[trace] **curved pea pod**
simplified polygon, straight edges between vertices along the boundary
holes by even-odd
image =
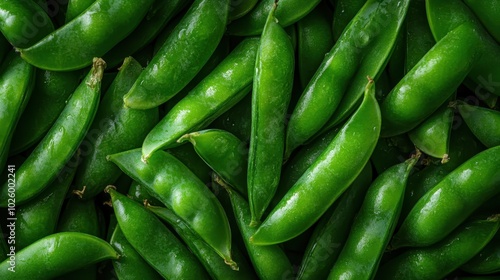
[[[50,235],[39,240],[20,251],[16,253],[14,266],[11,266],[9,258],[0,263],[0,278],[5,280],[16,279],[50,279],[97,262],[110,259],[118,259],[118,253],[105,241],[89,234],[74,232],[64,232]]]
[[[500,173],[498,169],[500,162],[500,145],[481,152],[465,162],[449,174],[423,196],[418,201],[404,220],[399,230],[394,236],[392,243],[394,248],[406,246],[425,246],[433,244],[441,240],[466,219],[475,210],[490,198],[499,193]]]
[[[334,44],[331,25],[332,17],[331,12],[325,3],[320,3],[317,7],[306,16],[296,23],[298,44],[297,64],[301,88],[305,88],[323,60],[326,54],[330,51]]]
[[[370,158],[378,139],[381,124],[380,111],[374,95],[375,89],[372,79],[366,87],[365,97],[360,107],[346,123],[324,151],[299,179],[267,217],[252,237],[251,242],[257,245],[274,244],[288,240],[302,233],[316,222],[357,177]]]
[[[405,76],[388,95],[381,105],[382,121],[382,137],[388,137],[398,135],[409,131],[417,126],[440,107],[453,93],[471,70],[479,55],[477,45],[480,39],[472,24],[465,23],[449,33],[432,48]],[[454,70],[451,74],[449,71],[451,66]]]
[[[138,110],[128,108],[123,105],[123,96],[130,88],[143,69],[141,65],[129,56],[123,63],[118,74],[102,99],[93,122],[84,140],[80,146],[82,153],[82,159],[76,174],[74,185],[77,190],[85,189],[78,193],[81,198],[86,199],[92,198],[103,191],[106,186],[115,182],[122,173],[116,165],[106,160],[107,155],[139,147],[149,131],[158,123],[158,109]]]
[[[463,119],[472,132],[485,146],[489,148],[500,145],[500,112],[498,111],[471,105],[464,102],[459,102],[457,107]]]
[[[500,23],[497,21],[500,16],[500,6],[498,2],[493,0],[483,1],[478,1],[464,0],[463,2],[472,10],[484,26],[488,31],[492,37],[494,37],[496,41],[500,43]]]
[[[348,117],[348,113],[354,111],[361,101],[366,83],[366,77],[370,76],[376,79],[384,69],[393,47],[398,33],[403,23],[408,6],[410,1],[380,0],[369,0],[352,20],[342,35],[327,55],[302,94],[290,118],[287,130],[285,159],[287,158],[295,148],[306,142],[314,136],[322,134]],[[332,118],[337,120],[332,122]]]
[[[241,194],[247,197],[247,181],[248,151],[245,143],[232,134],[223,130],[211,129],[186,134],[180,138],[179,142],[189,141],[193,146],[196,152],[217,175]]]
[[[245,1],[235,0],[230,0],[230,9],[229,11],[228,22],[230,22],[234,20],[242,17],[250,12],[255,6],[259,1],[260,0],[249,0]]]
[[[111,186],[105,189],[111,196],[113,208],[119,226],[127,240],[134,248],[160,275],[166,279],[210,279],[202,266],[196,258],[155,215],[147,210],[142,206],[124,195],[120,194]]]
[[[26,150],[38,142],[52,126],[64,108],[69,97],[74,92],[78,85],[83,72],[79,71],[61,72],[38,70],[35,75],[35,79],[33,89],[33,93],[30,98],[14,132],[10,149],[10,154],[16,154]]]
[[[447,106],[447,104],[445,104],[435,112],[427,119],[411,131],[408,134],[411,140],[415,145],[419,149],[426,154],[436,158],[441,158],[443,163],[447,162],[449,154],[449,143],[451,135],[453,119],[454,115],[452,109]]]
[[[500,272],[500,234],[498,231],[490,242],[475,256],[466,263],[460,267],[460,269],[469,273],[476,274],[490,274]]]
[[[225,212],[213,193],[185,166],[177,159],[168,153],[161,151],[155,152],[150,158],[147,164],[142,162],[140,149],[128,151],[108,156],[108,160],[112,161],[125,173],[148,189],[149,193],[162,202],[182,219],[230,265],[233,264],[230,251],[231,243],[231,236],[229,224]]]
[[[500,225],[499,220],[499,215],[484,219],[476,219],[466,222],[454,231],[442,241],[429,247],[410,249],[384,264],[379,270],[375,279],[441,279],[465,263],[472,258],[484,248],[493,237],[498,230]]]
[[[372,180],[372,166],[368,163],[363,169],[356,179],[347,190],[339,199],[322,217],[319,221],[309,241],[305,251],[303,259],[300,265],[297,277],[298,280],[317,279],[326,279],[330,271],[338,257],[348,236],[351,226],[356,214],[361,206],[363,199]]]
[[[419,159],[420,154],[417,151],[417,155],[403,163],[398,164],[388,169],[378,176],[370,186],[359,211],[352,226],[348,237],[340,254],[328,276],[328,279],[373,279],[379,265],[382,255],[388,244],[397,224],[402,205],[408,177],[413,167]]]
[[[14,131],[19,119],[25,108],[31,95],[34,81],[35,70],[32,66],[25,62],[15,53],[11,52],[3,62],[0,68],[0,123],[2,124],[0,127],[0,168],[3,168],[8,156],[13,132]],[[6,197],[2,197],[1,200],[6,202]]]
[[[336,42],[340,38],[345,29],[367,1],[368,0],[338,0],[335,4],[334,12],[333,17],[333,38]]]
[[[251,109],[252,95],[248,94],[240,101],[230,109],[216,118],[210,126],[211,127],[228,131],[246,143],[250,143],[251,131]]]
[[[173,30],[158,52],[141,74],[136,82],[124,99],[126,106],[137,109],[147,109],[159,106],[167,101],[179,92],[199,71],[208,60],[218,45],[223,35],[227,21],[229,6],[229,0],[196,0],[181,20]]]
[[[66,8],[65,18],[65,22],[68,23],[82,13],[88,8],[96,1],[94,0],[67,0],[68,4]]]
[[[90,7],[77,17],[67,24],[48,35],[32,46],[26,48],[20,49],[21,57],[31,64],[37,67],[45,70],[62,71],[81,69],[92,64],[93,58],[102,56],[115,45],[129,34],[138,25],[140,21],[146,14],[153,0],[123,1],[97,0]]]
[[[148,135],[144,141],[142,148],[143,157],[147,159],[153,152],[162,148],[171,148],[178,145],[177,140],[186,133],[202,129],[223,113],[233,106],[245,96],[249,91],[253,77],[256,55],[260,40],[255,38],[251,38],[243,41],[202,81],[184,98],[176,104],[160,122]]]
[[[500,96],[500,69],[498,66],[500,63],[500,46],[487,32],[473,13],[463,1],[457,0],[444,1],[426,0],[426,4],[427,16],[430,27],[436,41],[442,40],[445,35],[464,23],[469,23],[475,30],[477,38],[470,43],[475,42],[475,46],[481,55],[475,59],[474,64],[468,76],[474,86],[471,89],[477,92],[486,91]]]
[[[16,204],[20,205],[35,196],[46,188],[50,183],[56,179],[59,172],[63,170],[64,166],[73,155],[84,137],[91,124],[97,110],[100,94],[100,86],[105,64],[103,60],[97,58],[94,61],[94,65],[80,85],[76,90],[68,101],[65,107],[52,127],[26,160],[18,169],[16,173]],[[7,200],[7,185],[1,186],[0,197],[0,206],[5,207]]]
[[[264,29],[268,16],[273,7],[275,0],[263,0],[258,3],[248,14],[232,22],[228,25],[227,32],[230,35],[243,36],[260,35]],[[286,27],[296,22],[305,16],[317,6],[322,1],[318,0],[313,0],[305,2],[298,0],[281,0],[276,11],[276,16],[279,20],[281,26]]]
[[[2,1],[0,4],[0,30],[8,41],[16,48],[24,48],[32,46],[35,43],[42,39],[47,35],[54,31],[54,27],[49,17],[41,7],[32,0],[19,0],[15,1]]]

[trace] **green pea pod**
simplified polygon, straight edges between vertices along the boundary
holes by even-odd
[[[327,279],[373,279],[379,265],[382,255],[388,244],[397,224],[402,205],[408,177],[413,167],[419,159],[420,154],[418,152],[417,155],[406,161],[388,169],[378,176],[369,188],[359,211],[356,217],[344,246]]]
[[[118,279],[123,280],[148,279],[155,280],[163,279],[141,256],[127,240],[119,226],[116,226],[111,237],[110,243],[120,256],[120,258],[112,262],[114,270]]]
[[[498,215],[485,219],[476,219],[466,222],[440,242],[430,247],[410,249],[384,264],[379,270],[375,279],[381,279],[385,280],[392,279],[441,279],[465,263],[472,258],[484,248],[493,237],[498,230],[500,225]]]
[[[108,156],[108,160],[118,165],[125,173],[148,189],[150,193],[178,215],[182,219],[230,265],[234,263],[231,258],[230,248],[231,244],[231,235],[227,217],[222,207],[214,195],[192,172],[177,159],[168,153],[161,151],[155,152],[150,158],[147,164],[141,161],[141,149],[137,149]]]
[[[494,147],[500,145],[500,112],[495,110],[488,109],[477,106],[470,105],[464,102],[459,102],[457,107],[463,119],[472,132],[485,146],[489,148]]]
[[[10,154],[16,154],[26,150],[38,142],[52,126],[64,108],[69,97],[74,92],[78,85],[83,72],[79,71],[65,72],[58,72],[38,70],[35,75],[36,75],[34,84],[33,93],[20,119],[12,137],[12,141],[10,149]]]
[[[313,225],[357,177],[370,158],[378,139],[381,123],[380,111],[375,96],[375,88],[371,79],[366,88],[365,97],[360,107],[346,123],[325,150],[293,186],[273,210],[251,238],[253,243],[257,245],[274,244],[288,240],[300,234]]]
[[[409,131],[417,126],[440,107],[454,92],[467,75],[480,55],[477,46],[480,39],[474,27],[466,22],[449,33],[432,48],[404,77],[389,94],[381,105],[382,120],[382,136],[387,137],[398,135]],[[454,72],[449,72],[450,67],[454,68]]]
[[[189,141],[193,146],[197,153],[218,176],[241,194],[246,197],[248,192],[247,189],[247,182],[248,150],[245,143],[232,134],[223,130],[211,129],[190,133],[185,135],[179,139],[180,142]]]
[[[137,109],[146,109],[156,107],[166,102],[186,86],[208,60],[221,40],[227,21],[229,6],[229,0],[196,0],[188,11],[174,29],[161,48],[141,74],[130,91],[124,98],[126,106]],[[177,66],[172,67],[172,63]]]
[[[231,268],[222,262],[219,257],[206,243],[199,239],[195,232],[174,213],[170,210],[162,207],[146,206],[148,210],[149,210],[173,227],[174,229],[185,242],[190,249],[198,258],[212,278],[213,279],[257,279],[255,274],[240,252],[239,256],[244,258],[235,259],[238,263],[238,267],[233,267]]]
[[[228,21],[229,22],[242,17],[251,11],[255,6],[258,2],[260,0],[249,0],[245,1],[235,0],[230,0],[230,7]]]
[[[483,90],[500,96],[500,69],[498,66],[500,63],[500,46],[487,32],[473,13],[461,0],[438,1],[434,0],[426,0],[427,17],[432,32],[436,41],[442,40],[445,35],[464,23],[469,23],[475,29],[478,39],[471,40],[481,54],[476,60],[468,76],[475,86],[472,89],[477,92]]]
[[[68,4],[66,10],[65,18],[65,22],[68,23],[75,18],[85,11],[88,8],[96,1],[94,0],[68,0]]]
[[[0,67],[0,123],[2,124],[0,127],[0,168],[3,168],[8,156],[13,132],[24,109],[31,95],[34,81],[35,70],[32,66],[25,62],[15,53],[11,51]],[[0,196],[1,203],[7,203],[7,197]]]
[[[94,65],[87,76],[69,99],[64,109],[52,127],[26,160],[19,168],[16,173],[16,203],[19,205],[34,197],[56,179],[58,173],[63,169],[66,162],[70,159],[77,149],[84,137],[94,117],[98,105],[100,94],[100,84],[105,66],[105,62],[101,59],[94,59]],[[1,187],[0,194],[0,206],[5,207],[7,200],[7,193],[8,189],[6,183]]]
[[[436,43],[429,26],[426,15],[425,0],[417,0],[411,2],[409,8],[406,21],[406,50],[405,73],[408,73]]]
[[[417,202],[403,222],[399,230],[394,236],[392,243],[394,248],[406,246],[425,246],[433,244],[441,240],[466,219],[475,210],[490,198],[499,193],[500,175],[497,168],[500,164],[500,145],[486,150],[472,157],[449,174],[421,198]]]
[[[16,48],[24,48],[29,47],[45,37],[47,35],[54,31],[54,27],[49,17],[40,6],[39,6],[32,0],[19,0],[15,1],[2,1],[0,4],[0,30],[8,41]]]
[[[251,127],[251,109],[252,95],[248,94],[240,101],[230,109],[224,113],[219,116],[211,125],[211,127],[224,130],[229,132],[233,134],[241,140],[246,143],[250,143]]]
[[[53,279],[53,278],[97,262],[110,259],[118,259],[118,255],[108,242],[94,236],[83,233],[73,232],[64,232],[50,235],[39,240],[20,251],[16,253],[13,267],[9,258],[0,263],[0,278],[5,280],[24,279]]]
[[[160,122],[148,135],[144,141],[142,149],[143,156],[146,160],[153,152],[162,148],[170,148],[179,144],[176,142],[180,137],[187,133],[201,129],[209,124],[216,118],[233,106],[247,94],[252,81],[256,55],[260,40],[251,38],[245,40],[236,47],[219,65],[184,98],[176,104]]]
[[[332,17],[331,12],[325,3],[320,3],[317,7],[306,16],[297,22],[298,48],[298,55],[297,62],[301,88],[305,88],[323,60],[326,54],[330,51],[334,44],[331,25]]]
[[[263,32],[268,16],[273,7],[274,0],[263,0],[258,3],[249,13],[239,19],[232,22],[228,26],[227,33],[231,35],[242,36],[260,35]],[[318,0],[305,1],[295,0],[281,0],[276,11],[276,18],[278,18],[281,26],[286,27],[298,21],[305,16],[317,6],[322,1]]]
[[[492,37],[494,37],[497,42],[500,43],[500,24],[498,21],[500,14],[500,6],[498,2],[490,0],[488,1],[478,1],[464,0],[463,2],[473,11],[484,26],[488,31]]]
[[[269,15],[261,37],[261,41],[256,60],[252,96],[252,127],[248,160],[247,182],[248,186],[248,194],[253,226],[260,224],[260,220],[276,191],[279,181],[283,157],[285,138],[285,119],[292,92],[294,72],[294,50],[287,34],[280,25],[275,15],[277,5],[275,4]]]
[[[333,29],[332,27],[333,37],[334,41],[337,41],[341,36],[345,29],[358,12],[360,11],[367,1],[368,0],[338,0],[335,5],[333,17]]]
[[[469,273],[476,274],[490,274],[500,272],[500,233],[498,232],[489,243],[475,256],[466,263],[460,267],[460,269]]]
[[[82,160],[78,168],[74,184],[76,189],[80,190],[85,186],[85,190],[79,193],[82,199],[88,199],[93,197],[102,192],[107,185],[112,184],[116,181],[122,172],[112,163],[106,160],[107,155],[139,147],[149,131],[151,130],[158,121],[158,108],[146,110],[135,110],[123,106],[123,95],[130,89],[134,82],[141,72],[142,68],[140,64],[132,58],[128,56],[125,60],[117,76],[104,96],[100,104],[93,122],[83,142],[80,146],[82,153]]]
[[[81,69],[92,64],[93,57],[100,57],[128,35],[139,23],[146,14],[153,0],[123,1],[97,0],[84,12],[67,24],[53,32],[29,48],[20,49],[21,56],[29,63],[41,69],[57,71],[65,71]]]
[[[108,186],[105,191],[111,195],[114,212],[117,218],[119,226],[126,238],[138,253],[162,276],[166,279],[210,279],[202,266],[196,258],[155,215],[140,205],[124,195],[117,192],[112,186]]]
[[[189,145],[181,145],[181,146],[169,149],[166,151],[175,157],[180,161],[200,179],[204,183],[211,182],[211,172],[212,172],[210,168],[200,156],[198,155],[193,146]]]
[[[340,123],[344,119],[358,106],[362,98],[367,76],[377,78],[383,70],[391,52],[398,33],[403,23],[408,6],[410,1],[382,0],[369,0],[352,20],[332,49],[327,55],[302,94],[290,118],[287,130],[287,137],[285,158],[287,158],[295,148],[309,140],[315,135],[321,134]],[[346,112],[339,118],[339,111]],[[334,123],[331,118],[338,118]]]
[[[445,104],[419,125],[411,131],[408,134],[410,138],[417,148],[426,154],[436,158],[441,158],[444,164],[448,160],[449,154],[449,143],[451,135],[453,119],[454,115],[452,109],[447,106],[446,102]]]
[[[353,221],[361,205],[366,192],[372,181],[372,166],[368,163],[363,169],[356,179],[347,190],[339,199],[322,217],[319,221],[309,241],[301,264],[299,268],[297,280],[317,279],[326,279],[330,271],[338,257],[348,236]]]

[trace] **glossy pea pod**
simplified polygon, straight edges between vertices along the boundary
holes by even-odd
[[[466,222],[440,242],[428,247],[410,249],[381,266],[375,279],[407,279],[411,280],[416,279],[441,279],[465,263],[479,253],[482,248],[486,246],[498,230],[500,225],[498,216],[493,216],[486,219],[475,219]]]
[[[33,67],[24,61],[15,53],[11,52],[2,63],[0,67],[0,121],[2,124],[0,127],[0,168],[4,168],[9,152],[13,132],[23,111],[27,104],[32,92],[35,71]],[[7,197],[2,197],[6,204]]]
[[[256,55],[260,40],[256,38],[249,38],[240,43],[219,65],[184,98],[176,104],[148,135],[144,141],[142,149],[143,156],[146,160],[153,152],[162,148],[170,148],[178,145],[177,140],[186,133],[202,129],[223,113],[233,106],[239,101],[249,92],[253,76]]]
[[[292,92],[295,63],[293,47],[287,34],[279,24],[274,12],[279,7],[275,4],[269,15],[261,37],[261,41],[256,60],[252,96],[252,121],[247,174],[248,196],[252,217],[251,226],[260,225],[260,220],[274,195],[279,182],[285,142],[285,127],[286,115]]]
[[[500,234],[498,231],[490,242],[475,256],[466,263],[460,267],[460,269],[469,273],[474,274],[491,274],[495,273],[500,272]]]
[[[484,26],[495,40],[500,44],[500,23],[497,21],[500,16],[500,3],[494,0],[478,1],[464,0],[463,2],[472,10]]]
[[[366,82],[366,76],[377,78],[383,70],[391,52],[398,33],[403,23],[408,6],[410,1],[380,0],[369,0],[353,19],[331,50],[326,56],[301,96],[290,118],[287,130],[285,159],[287,158],[295,148],[309,140],[314,136],[322,134],[348,117],[348,113],[354,111],[362,98]],[[337,117],[339,110],[344,112],[341,119]],[[338,118],[332,123],[331,118]]]
[[[326,279],[330,271],[341,252],[347,238],[353,221],[361,205],[366,192],[372,181],[372,166],[368,163],[363,169],[359,175],[343,195],[339,199],[322,217],[315,228],[306,248],[303,259],[300,265],[298,272],[297,279],[300,280]]]
[[[93,122],[80,148],[82,152],[82,159],[77,171],[74,184],[79,196],[84,199],[92,198],[102,192],[106,186],[115,182],[122,173],[117,166],[105,159],[107,155],[139,147],[149,131],[158,123],[158,109],[138,110],[125,107],[123,103],[123,95],[127,93],[142,70],[141,65],[129,56],[123,63],[118,74],[102,99]]]
[[[141,74],[129,92],[124,97],[125,106],[137,109],[147,109],[159,106],[167,101],[179,92],[198,72],[207,61],[214,51],[222,38],[227,21],[229,6],[229,0],[196,0],[181,20],[173,30],[158,52]]]
[[[249,13],[228,25],[227,33],[230,35],[243,36],[259,35],[263,32],[268,16],[273,7],[275,0],[262,0]],[[276,16],[280,21],[281,26],[286,27],[296,22],[305,16],[317,6],[322,1],[318,0],[312,0],[307,2],[295,0],[281,0],[276,11]]]
[[[341,36],[345,29],[367,1],[368,0],[338,0],[335,4],[334,12],[333,17],[333,22],[332,20],[333,26],[332,31],[334,41],[337,41]]]
[[[88,8],[96,1],[94,0],[70,0],[66,1],[68,2],[66,9],[65,18],[65,23],[68,23],[82,13]]]
[[[0,263],[0,278],[5,280],[24,279],[52,279],[91,264],[110,259],[118,259],[118,254],[107,242],[94,236],[82,233],[72,232],[64,232],[50,235],[43,238],[16,253],[15,258],[15,267],[11,266],[9,258]]]
[[[226,183],[232,187],[245,197],[248,195],[247,186],[248,149],[245,143],[232,134],[226,131],[214,129],[205,130],[191,133],[185,135],[179,139],[180,142],[189,141],[193,146],[196,152],[217,175]]]
[[[471,24],[465,23],[449,33],[432,48],[392,90],[381,104],[382,122],[382,137],[388,137],[398,135],[409,131],[417,126],[440,107],[453,93],[471,70],[475,62],[480,55],[477,46],[481,39]],[[448,72],[451,67],[455,69],[452,73]]]
[[[195,232],[174,213],[170,210],[166,208],[150,206],[146,205],[147,209],[156,214],[159,218],[163,220],[173,227],[176,232],[184,241],[188,247],[198,258],[212,278],[213,279],[258,279],[254,271],[244,258],[241,252],[235,252],[236,247],[233,247],[233,255],[238,263],[238,267],[236,270],[231,268],[222,262],[219,257],[206,243],[199,239]]]
[[[496,110],[493,110],[476,106],[470,105],[464,102],[458,101],[457,107],[463,119],[472,132],[485,146],[489,148],[500,145],[500,112]]]
[[[419,159],[420,153],[405,162],[398,164],[388,169],[378,176],[370,186],[364,198],[363,202],[352,226],[348,237],[340,254],[328,276],[328,279],[373,279],[378,267],[383,254],[388,244],[397,224],[402,205],[408,177],[413,167]]]
[[[230,9],[229,13],[228,22],[230,22],[237,19],[242,17],[250,12],[255,6],[259,1],[260,0],[249,0],[245,1],[235,0],[230,0]]]
[[[111,196],[113,208],[115,214],[120,228],[128,241],[134,248],[160,275],[166,279],[210,279],[202,266],[196,258],[166,226],[152,213],[147,210],[142,206],[124,195],[120,194],[111,186],[105,189]]]
[[[192,172],[177,159],[168,153],[161,151],[155,152],[150,158],[147,164],[141,161],[141,149],[136,149],[108,156],[108,160],[112,161],[123,171],[133,179],[147,188],[150,194],[162,202],[182,219],[225,260],[228,265],[235,265],[231,258],[231,234],[227,217],[221,205],[214,195]]]
[[[398,231],[393,237],[392,246],[396,248],[407,246],[419,247],[433,244],[441,240],[460,224],[487,200],[500,192],[498,185],[500,181],[500,173],[498,169],[500,162],[500,145],[486,150],[469,159],[449,174],[423,196],[418,201],[404,220]]]
[[[380,130],[381,121],[379,107],[375,98],[373,81],[371,80],[366,87],[365,97],[360,107],[344,125],[325,150],[305,172],[267,217],[252,237],[251,242],[258,245],[276,244],[290,239],[300,234],[313,225],[357,177],[370,158],[376,144]]]
[[[57,176],[64,166],[73,155],[84,137],[91,124],[97,110],[100,94],[100,85],[105,66],[105,62],[101,59],[94,59],[94,65],[86,77],[72,95],[67,104],[52,127],[26,160],[16,171],[16,203],[19,205],[34,197],[50,184]],[[0,206],[5,207],[7,200],[7,186],[6,184],[1,187],[0,200]]]
[[[70,22],[62,27],[51,33],[32,46],[20,49],[21,56],[28,62],[33,65],[44,70],[65,71],[81,69],[92,64],[93,58],[102,56],[115,45],[129,34],[139,23],[146,14],[153,0],[125,1],[97,0],[87,9],[81,14]]]

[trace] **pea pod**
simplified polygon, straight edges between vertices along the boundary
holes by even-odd
[[[388,169],[378,176],[369,188],[359,211],[351,228],[349,235],[343,248],[327,279],[373,279],[379,265],[382,255],[388,244],[397,224],[403,201],[407,180],[410,173],[413,167],[419,159],[420,154],[417,152],[416,156],[404,162],[394,166]]]
[[[161,151],[155,152],[150,158],[147,164],[141,161],[141,149],[136,149],[108,156],[108,160],[112,161],[125,173],[148,189],[150,193],[178,215],[182,219],[230,265],[235,264],[232,260],[230,251],[231,243],[231,235],[227,217],[222,207],[216,198],[194,174],[176,158],[168,153]]]
[[[126,238],[138,253],[162,276],[166,279],[209,279],[206,272],[196,258],[173,234],[156,216],[137,203],[125,196],[117,192],[112,186],[107,186],[106,191],[111,195],[114,212],[117,218],[119,226]]]
[[[229,6],[229,0],[196,0],[188,11],[174,29],[161,48],[138,78],[134,85],[124,98],[126,106],[137,109],[147,109],[159,106],[171,98],[187,85],[207,61],[214,51],[222,38],[227,21]],[[177,67],[171,67],[173,63]]]
[[[366,87],[365,97],[360,107],[346,123],[325,150],[311,166],[305,172],[268,216],[252,237],[252,243],[259,245],[279,243],[290,239],[298,235],[314,224],[356,178],[368,161],[377,142],[381,124],[380,111],[375,97],[373,81],[371,80]]]
[[[411,249],[405,252],[384,264],[379,270],[375,279],[441,279],[460,266],[472,258],[484,247],[488,244],[498,230],[500,225],[498,216],[493,216],[486,219],[475,219],[465,223],[440,242],[434,245],[428,247]]]
[[[95,59],[93,67],[87,76],[73,94],[62,112],[50,130],[22,165],[17,169],[16,176],[16,203],[19,205],[34,197],[55,180],[59,172],[63,169],[65,164],[74,154],[93,120],[99,100],[100,94],[100,84],[105,66],[105,62],[100,59]],[[0,206],[5,207],[7,202],[7,186],[6,184],[1,187],[0,198]]]
[[[86,266],[87,265],[110,259],[118,259],[118,255],[108,242],[94,236],[83,233],[73,232],[64,232],[50,235],[39,240],[20,251],[16,253],[15,260],[15,266],[11,267],[9,258],[0,263],[0,278],[5,280],[16,279],[51,279],[69,272]]]
[[[500,112],[495,110],[488,109],[477,106],[470,105],[464,102],[459,102],[457,107],[463,119],[467,125],[474,134],[485,146],[490,148],[496,146],[500,145]]]
[[[66,10],[65,18],[65,22],[68,23],[75,18],[85,11],[88,8],[96,1],[94,0],[68,0],[68,4]]]
[[[490,274],[500,272],[500,233],[498,232],[487,245],[475,256],[466,263],[460,267],[460,269],[469,273],[476,274]]]
[[[404,220],[399,230],[394,236],[392,243],[394,248],[406,246],[425,246],[433,244],[441,240],[460,224],[475,210],[490,198],[499,193],[500,173],[498,169],[500,162],[500,145],[481,152],[465,162],[448,175],[422,197],[418,201]]]
[[[162,148],[169,148],[179,145],[175,142],[184,134],[204,128],[216,118],[226,111],[243,98],[248,92],[252,81],[256,55],[260,40],[254,38],[250,38],[243,41],[201,82],[184,98],[176,104],[160,122],[148,135],[144,141],[142,149],[143,156],[146,160],[153,152]]]
[[[81,69],[92,64],[93,58],[102,56],[104,54],[120,41],[126,37],[139,23],[141,19],[145,16],[153,0],[125,1],[97,0],[83,13],[67,24],[48,35],[32,46],[25,48],[19,50],[23,59],[35,66],[44,70],[65,71]]]
[[[476,1],[464,0],[468,7],[472,10],[488,31],[495,40],[500,43],[500,25],[497,19],[500,15],[500,6],[498,2],[494,1]]]

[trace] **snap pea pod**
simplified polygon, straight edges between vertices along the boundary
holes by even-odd
[[[245,96],[249,91],[253,77],[256,55],[260,40],[256,38],[249,38],[240,43],[219,65],[184,98],[176,104],[148,135],[144,141],[142,149],[143,156],[146,160],[153,152],[162,148],[170,148],[178,145],[177,140],[184,134],[204,128],[219,116],[233,106]]]
[[[407,246],[425,246],[433,244],[441,240],[460,224],[487,200],[500,192],[498,185],[500,181],[500,173],[498,169],[500,162],[500,145],[481,152],[465,162],[448,175],[422,197],[418,201],[404,220],[399,230],[393,237],[392,246],[396,248]]]
[[[498,21],[500,14],[500,6],[498,2],[493,0],[479,1],[464,0],[463,2],[473,11],[481,22],[491,35],[491,36],[495,38],[498,43],[500,43],[500,24]]]
[[[1,65],[0,70],[0,123],[3,123],[0,127],[0,168],[3,168],[8,156],[13,132],[23,111],[26,106],[31,95],[34,81],[35,69],[30,65],[22,60],[16,53],[11,51]],[[0,196],[2,201],[7,204],[7,197]]]
[[[147,109],[159,106],[167,101],[180,91],[196,75],[212,54],[221,40],[227,21],[229,6],[229,0],[196,0],[169,36],[161,48],[141,74],[129,92],[124,97],[125,106],[137,109]]]
[[[65,17],[65,22],[68,23],[82,13],[88,8],[96,1],[94,0],[68,0]]]
[[[158,109],[136,110],[128,108],[123,105],[123,96],[130,89],[136,78],[140,75],[142,68],[140,64],[131,57],[127,57],[124,61],[117,76],[102,99],[93,122],[84,140],[80,146],[82,153],[82,159],[78,168],[74,183],[75,189],[81,190],[85,187],[84,191],[78,192],[80,198],[89,199],[101,193],[107,185],[114,183],[122,173],[116,165],[106,160],[107,155],[139,147],[149,131],[158,123]]]
[[[466,222],[440,242],[428,247],[411,249],[405,252],[384,264],[379,270],[375,279],[440,279],[459,267],[475,256],[481,249],[485,247],[499,229],[500,224],[498,215],[485,219],[476,219]]]
[[[246,15],[230,23],[227,29],[227,33],[231,35],[242,36],[260,35],[264,29],[266,21],[275,1],[276,0],[262,0]],[[296,22],[305,16],[317,6],[322,1],[318,0],[305,1],[295,0],[281,0],[276,11],[276,16],[279,20],[281,26],[286,27]]]
[[[147,188],[150,193],[178,215],[182,219],[225,260],[228,265],[234,265],[230,254],[231,240],[230,226],[224,211],[218,200],[194,174],[176,158],[168,153],[161,151],[153,153],[147,164],[141,161],[141,149],[136,149],[108,156],[108,160],[112,161],[123,171],[133,179]]]
[[[228,21],[229,22],[242,17],[251,11],[259,1],[260,0],[250,0],[244,1],[234,0],[230,0],[230,7]]]
[[[50,235],[37,241],[15,254],[15,266],[12,268],[8,258],[0,263],[0,278],[5,280],[24,279],[52,279],[56,277],[91,264],[110,259],[118,259],[118,253],[105,241],[89,234],[74,232],[64,232]]]
[[[123,1],[101,0],[97,0],[84,12],[67,24],[48,35],[32,46],[20,49],[21,57],[31,64],[37,67],[45,70],[62,71],[81,69],[92,64],[93,58],[102,56],[115,45],[129,34],[139,23],[146,14],[153,0]]]
[[[91,124],[96,112],[100,95],[100,85],[105,66],[105,62],[101,59],[95,58],[94,65],[85,78],[70,98],[64,109],[52,127],[26,160],[17,170],[16,175],[16,204],[20,205],[35,196],[46,188],[50,183],[56,179],[59,172],[63,169],[65,164],[74,154]],[[7,183],[1,187],[0,198],[0,206],[5,208],[7,201]]]
[[[402,205],[408,177],[413,167],[419,159],[420,155],[417,151],[417,155],[404,162],[394,166],[388,169],[378,176],[370,186],[367,192],[360,209],[351,228],[349,235],[340,254],[328,276],[328,279],[373,279],[378,268],[382,255],[388,244],[397,224]]]
[[[460,269],[469,273],[476,274],[490,274],[500,272],[500,234],[498,231],[493,238],[480,252],[466,263],[460,267]]]
[[[313,225],[347,188],[359,174],[368,161],[377,142],[381,124],[380,111],[375,96],[375,88],[371,79],[366,88],[365,97],[360,107],[346,123],[325,150],[293,186],[273,210],[251,238],[252,243],[258,245],[276,244],[290,239],[300,234]]]
[[[471,105],[464,102],[459,102],[457,107],[463,119],[472,132],[485,146],[489,148],[500,145],[500,112],[498,111]]]
[[[160,275],[166,279],[210,279],[202,266],[196,258],[155,215],[147,210],[139,204],[114,190],[113,186],[108,186],[105,191],[111,195],[113,207],[119,226],[128,241],[134,248]]]
[[[54,31],[54,27],[49,17],[40,6],[39,6],[32,0],[18,0],[16,1],[2,1],[0,4],[0,31],[10,43],[17,48],[24,48],[32,46],[35,43],[42,39],[47,35]]]

